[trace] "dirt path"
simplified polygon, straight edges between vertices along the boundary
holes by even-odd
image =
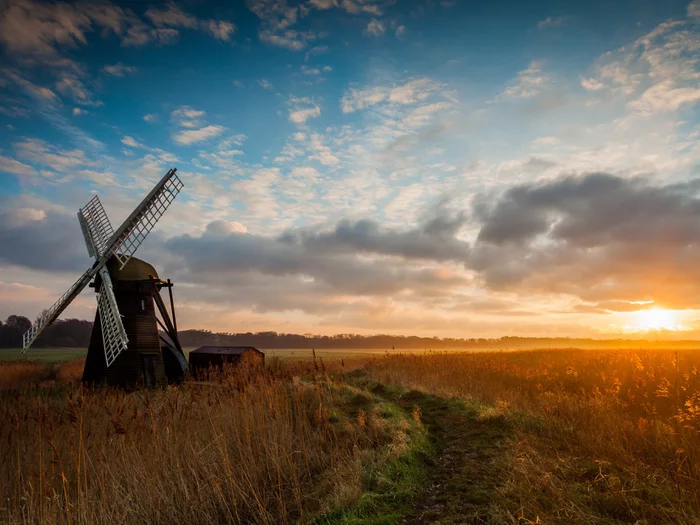
[[[448,400],[413,391],[399,397],[396,401],[406,410],[413,410],[416,405],[421,408],[421,417],[436,451],[436,457],[428,467],[428,479],[424,489],[416,496],[412,512],[404,518],[402,523],[411,525],[434,524],[476,524],[489,523],[490,509],[495,488],[503,481],[505,444],[508,431],[506,422],[501,417],[479,420],[477,409],[452,400]]]

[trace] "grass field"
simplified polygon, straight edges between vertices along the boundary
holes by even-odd
[[[22,355],[20,348],[0,348],[0,361],[18,360],[22,359],[35,360],[56,363],[86,356],[86,349],[74,348],[32,348]],[[327,350],[319,349],[315,351],[317,357],[327,360],[380,356],[390,352],[385,349],[339,349]],[[281,359],[313,359],[313,354],[311,349],[265,349],[264,351],[267,357],[277,357]],[[197,347],[185,347],[183,351],[187,354]],[[422,350],[414,353],[426,352]]]
[[[26,353],[22,354],[20,348],[0,348],[0,361],[33,360],[43,361],[52,363],[56,363],[86,356],[86,349],[78,348],[30,348]]]
[[[700,351],[632,350],[605,351],[541,350],[513,352],[389,354],[382,352],[341,359],[306,359],[304,354],[269,360],[266,372],[244,368],[229,371],[209,384],[188,383],[162,391],[124,393],[108,389],[83,389],[74,381],[80,374],[79,360],[60,364],[9,360],[0,365],[0,523],[173,523],[464,524],[700,524]]]

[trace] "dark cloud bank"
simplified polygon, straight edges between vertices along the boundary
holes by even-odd
[[[484,288],[522,293],[565,293],[584,300],[578,311],[632,310],[629,301],[653,301],[670,308],[698,307],[700,247],[700,180],[679,184],[658,184],[642,178],[629,179],[598,173],[515,186],[499,194],[475,196],[471,210],[452,210],[443,203],[413,228],[388,228],[373,220],[344,220],[331,227],[314,226],[288,230],[277,237],[231,232],[215,220],[201,236],[182,235],[168,239],[149,239],[148,255],[157,253],[165,274],[196,285],[185,293],[193,298],[255,307],[258,311],[299,309],[312,313],[327,313],[351,307],[341,301],[327,301],[332,296],[400,297],[404,300],[455,308],[449,301],[455,289],[474,281]],[[85,265],[84,250],[76,219],[48,213],[45,220],[20,223],[10,219],[11,209],[0,212],[0,261],[39,269],[82,270]],[[465,228],[478,232],[474,239],[464,239]]]

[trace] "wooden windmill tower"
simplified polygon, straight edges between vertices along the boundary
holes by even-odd
[[[52,323],[91,281],[97,295],[97,308],[82,380],[88,383],[102,383],[131,387],[140,384],[147,386],[164,385],[167,381],[179,379],[187,369],[188,365],[178,339],[171,282],[161,280],[152,265],[132,256],[184,185],[176,175],[176,169],[170,169],[120,227],[114,231],[98,197],[94,197],[77,213],[89,254],[96,261],[59,299],[55,304],[41,314],[23,337],[23,353],[27,350],[44,329]],[[163,287],[169,291],[170,314],[160,293]],[[160,335],[159,325],[166,336]]]

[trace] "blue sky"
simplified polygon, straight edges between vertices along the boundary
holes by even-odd
[[[0,6],[0,92],[0,318],[15,312],[32,317],[52,303],[89,263],[74,213],[97,192],[116,227],[147,190],[171,167],[177,167],[186,188],[139,253],[176,281],[183,326],[229,331],[382,332],[460,336],[535,335],[613,336],[650,327],[635,311],[652,307],[674,311],[656,326],[687,335],[697,330],[695,242],[700,125],[700,5],[697,1],[499,2],[368,0],[253,0],[246,2],[45,3],[17,0]],[[90,318],[94,313],[94,295],[85,291],[65,315]]]

